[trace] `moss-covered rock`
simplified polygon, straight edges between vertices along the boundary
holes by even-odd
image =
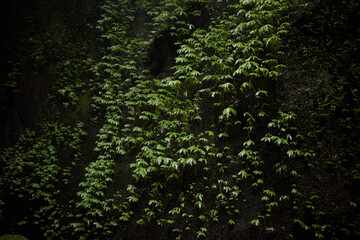
[[[1,240],[28,240],[28,239],[20,235],[3,235],[5,236],[1,236],[0,239]]]

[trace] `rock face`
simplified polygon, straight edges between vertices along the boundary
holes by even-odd
[[[5,36],[0,41],[1,52],[0,65],[0,121],[2,129],[0,136],[0,233],[17,232],[34,239],[239,239],[357,239],[360,227],[360,166],[358,162],[360,139],[360,74],[359,1],[349,0],[346,5],[334,0],[325,1],[315,0],[307,8],[300,5],[310,1],[236,0],[210,1],[188,0],[112,0],[100,1],[94,0],[42,1],[24,4],[18,9],[10,3],[6,27],[2,26]]]

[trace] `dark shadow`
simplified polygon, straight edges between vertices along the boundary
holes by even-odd
[[[174,65],[175,61],[175,57],[177,56],[177,47],[175,44],[177,40],[176,37],[170,35],[170,30],[166,30],[159,34],[154,40],[153,45],[150,51],[149,60],[149,69],[152,75],[156,76],[163,72],[167,70]]]

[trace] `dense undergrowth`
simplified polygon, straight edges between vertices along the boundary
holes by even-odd
[[[3,94],[3,98],[24,95],[24,87],[33,86],[27,82],[40,79],[42,94],[39,116],[33,116],[38,124],[25,123],[16,130],[23,131],[18,141],[2,149],[1,154],[1,232],[29,234],[29,229],[37,227],[39,234],[36,238],[53,239],[342,239],[355,239],[359,234],[359,180],[358,145],[360,108],[358,100],[359,48],[358,3],[353,1],[300,4],[294,1],[252,0],[229,1],[223,0],[156,0],[150,1],[108,0],[101,3],[97,24],[72,26],[71,21],[44,27],[41,32],[22,33],[31,48],[21,49],[9,58],[7,81],[1,83],[11,94]]]

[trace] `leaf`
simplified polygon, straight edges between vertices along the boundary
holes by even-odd
[[[245,156],[250,157],[251,155],[248,150],[244,149],[237,155],[240,157],[244,157]]]
[[[142,128],[141,128],[137,126],[136,125],[133,129],[133,132],[142,132],[143,131]]]
[[[133,195],[130,195],[128,198],[129,202],[138,202],[139,198]]]
[[[222,193],[219,193],[216,197],[217,201],[219,199],[225,200],[223,199],[226,199],[226,196]]]
[[[187,63],[188,61],[189,60],[185,57],[176,57],[175,62],[176,60],[177,65],[179,63]]]
[[[179,133],[175,132],[168,132],[166,135],[171,138],[177,138],[179,135]]]
[[[269,73],[269,77],[273,78],[277,78],[280,74],[279,72],[275,71],[270,71]]]
[[[237,174],[240,176],[245,179],[250,175],[244,170],[242,170]]]
[[[263,201],[269,201],[270,200],[268,196],[264,196],[260,199]]]
[[[150,207],[152,204],[156,206],[154,207],[160,206],[160,202],[156,200],[150,200],[148,204]]]
[[[168,86],[173,87],[179,87],[177,86],[181,85],[181,81],[179,80],[168,80],[167,83]]]
[[[254,143],[251,139],[243,143],[244,146],[249,147],[252,145],[256,144]]]
[[[288,150],[287,153],[288,156],[291,157],[295,157],[294,151],[292,150]]]
[[[223,89],[223,90],[227,92],[231,92],[231,90],[235,89],[234,85],[232,83],[228,82],[220,85],[218,86]]]
[[[236,110],[230,107],[229,107],[225,109],[224,108],[222,115],[226,117],[226,119],[229,119],[232,115],[235,116],[236,116],[237,112]]]
[[[310,227],[303,223],[301,220],[297,219],[293,219],[294,223],[298,223],[304,230],[306,230],[310,229]]]
[[[265,112],[262,111],[258,113],[258,117],[263,117],[267,115]]]
[[[203,202],[199,201],[198,201],[194,204],[200,208],[200,209],[204,207],[204,206]]]
[[[205,131],[206,134],[208,134],[208,136],[211,136],[209,137],[214,136],[214,132],[212,131]]]
[[[170,167],[174,169],[178,169],[178,164],[174,161],[175,162],[171,162]]]
[[[269,227],[265,229],[268,231],[275,231],[275,228],[273,227]]]
[[[197,238],[204,237],[206,237],[206,234],[204,232],[200,231],[198,231],[197,234]]]
[[[316,199],[320,199],[321,198],[317,195],[313,195],[313,197],[312,195],[310,199],[312,200]]]
[[[275,197],[276,196],[275,192],[268,189],[264,190],[263,193],[265,193],[271,196]]]
[[[197,193],[195,197],[201,201],[202,201],[203,197],[203,194],[199,193]]]
[[[224,132],[225,133],[221,133],[217,136],[220,138],[226,138],[230,136],[228,134]]]
[[[257,219],[253,219],[255,220],[251,220],[250,223],[253,225],[258,226],[260,223],[261,222]]]
[[[263,95],[268,96],[268,91],[262,90],[260,90],[256,92],[255,95],[257,98],[260,98],[262,94]]]
[[[127,191],[132,191],[136,190],[136,187],[133,185],[129,184],[127,188]]]
[[[178,180],[179,179],[179,175],[174,173],[174,174],[169,175],[166,180],[167,181],[172,180],[170,179],[174,179]]]
[[[190,166],[196,165],[196,160],[195,159],[190,157],[191,158],[187,158],[186,160],[186,164],[188,165],[192,165]]]
[[[246,88],[253,89],[255,92],[255,89],[251,83],[249,82],[245,82],[241,85],[240,90],[243,92]]]
[[[178,150],[176,154],[180,154],[187,155],[188,151],[188,149],[182,148]]]
[[[206,216],[202,215],[201,214],[198,218],[202,221],[205,221],[206,220]]]
[[[249,74],[244,68],[242,65],[240,66],[239,66],[237,70],[233,73],[233,76],[238,75],[243,75],[248,76]]]
[[[271,37],[263,39],[265,40],[266,47],[270,46],[271,45],[275,46],[277,44],[282,40],[276,35],[272,35]]]

